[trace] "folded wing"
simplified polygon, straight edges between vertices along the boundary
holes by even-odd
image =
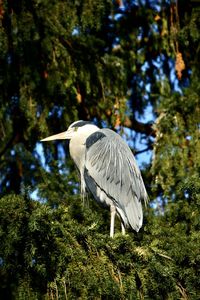
[[[113,131],[108,129],[102,129],[90,135],[86,141],[86,161],[84,174],[86,185],[96,199],[103,203],[109,204],[109,200],[113,202],[125,225],[128,225],[137,231],[141,228],[143,220],[142,201],[146,202],[148,197],[141,174],[131,150],[121,137]]]

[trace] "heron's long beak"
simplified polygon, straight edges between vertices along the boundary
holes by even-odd
[[[49,141],[58,140],[67,139],[71,139],[72,135],[72,131],[70,129],[64,132],[59,133],[45,138],[39,141],[42,141],[40,142]]]

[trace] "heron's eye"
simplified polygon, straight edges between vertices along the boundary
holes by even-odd
[[[78,127],[74,127],[74,130],[75,132],[78,131]]]

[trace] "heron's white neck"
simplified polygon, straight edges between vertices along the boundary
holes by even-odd
[[[99,130],[99,129],[97,126],[93,125],[85,125],[87,126],[79,127],[75,135],[70,139],[69,148],[70,154],[76,165],[80,171],[81,174],[83,170],[85,162],[86,143],[86,139],[93,133]]]

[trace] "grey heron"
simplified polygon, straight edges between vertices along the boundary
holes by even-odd
[[[84,196],[87,188],[98,202],[110,207],[111,216],[110,225],[110,236],[114,237],[114,229],[115,215],[117,214],[121,220],[122,234],[125,234],[125,227],[130,227],[138,232],[142,225],[143,221],[142,201],[147,202],[148,197],[141,174],[134,157],[129,147],[119,134],[110,129],[106,128],[101,129],[92,123],[87,121],[76,121],[70,125],[67,131],[52,135],[40,141],[48,141],[64,139],[70,139],[69,146],[70,155],[80,172],[81,182],[81,192]]]

